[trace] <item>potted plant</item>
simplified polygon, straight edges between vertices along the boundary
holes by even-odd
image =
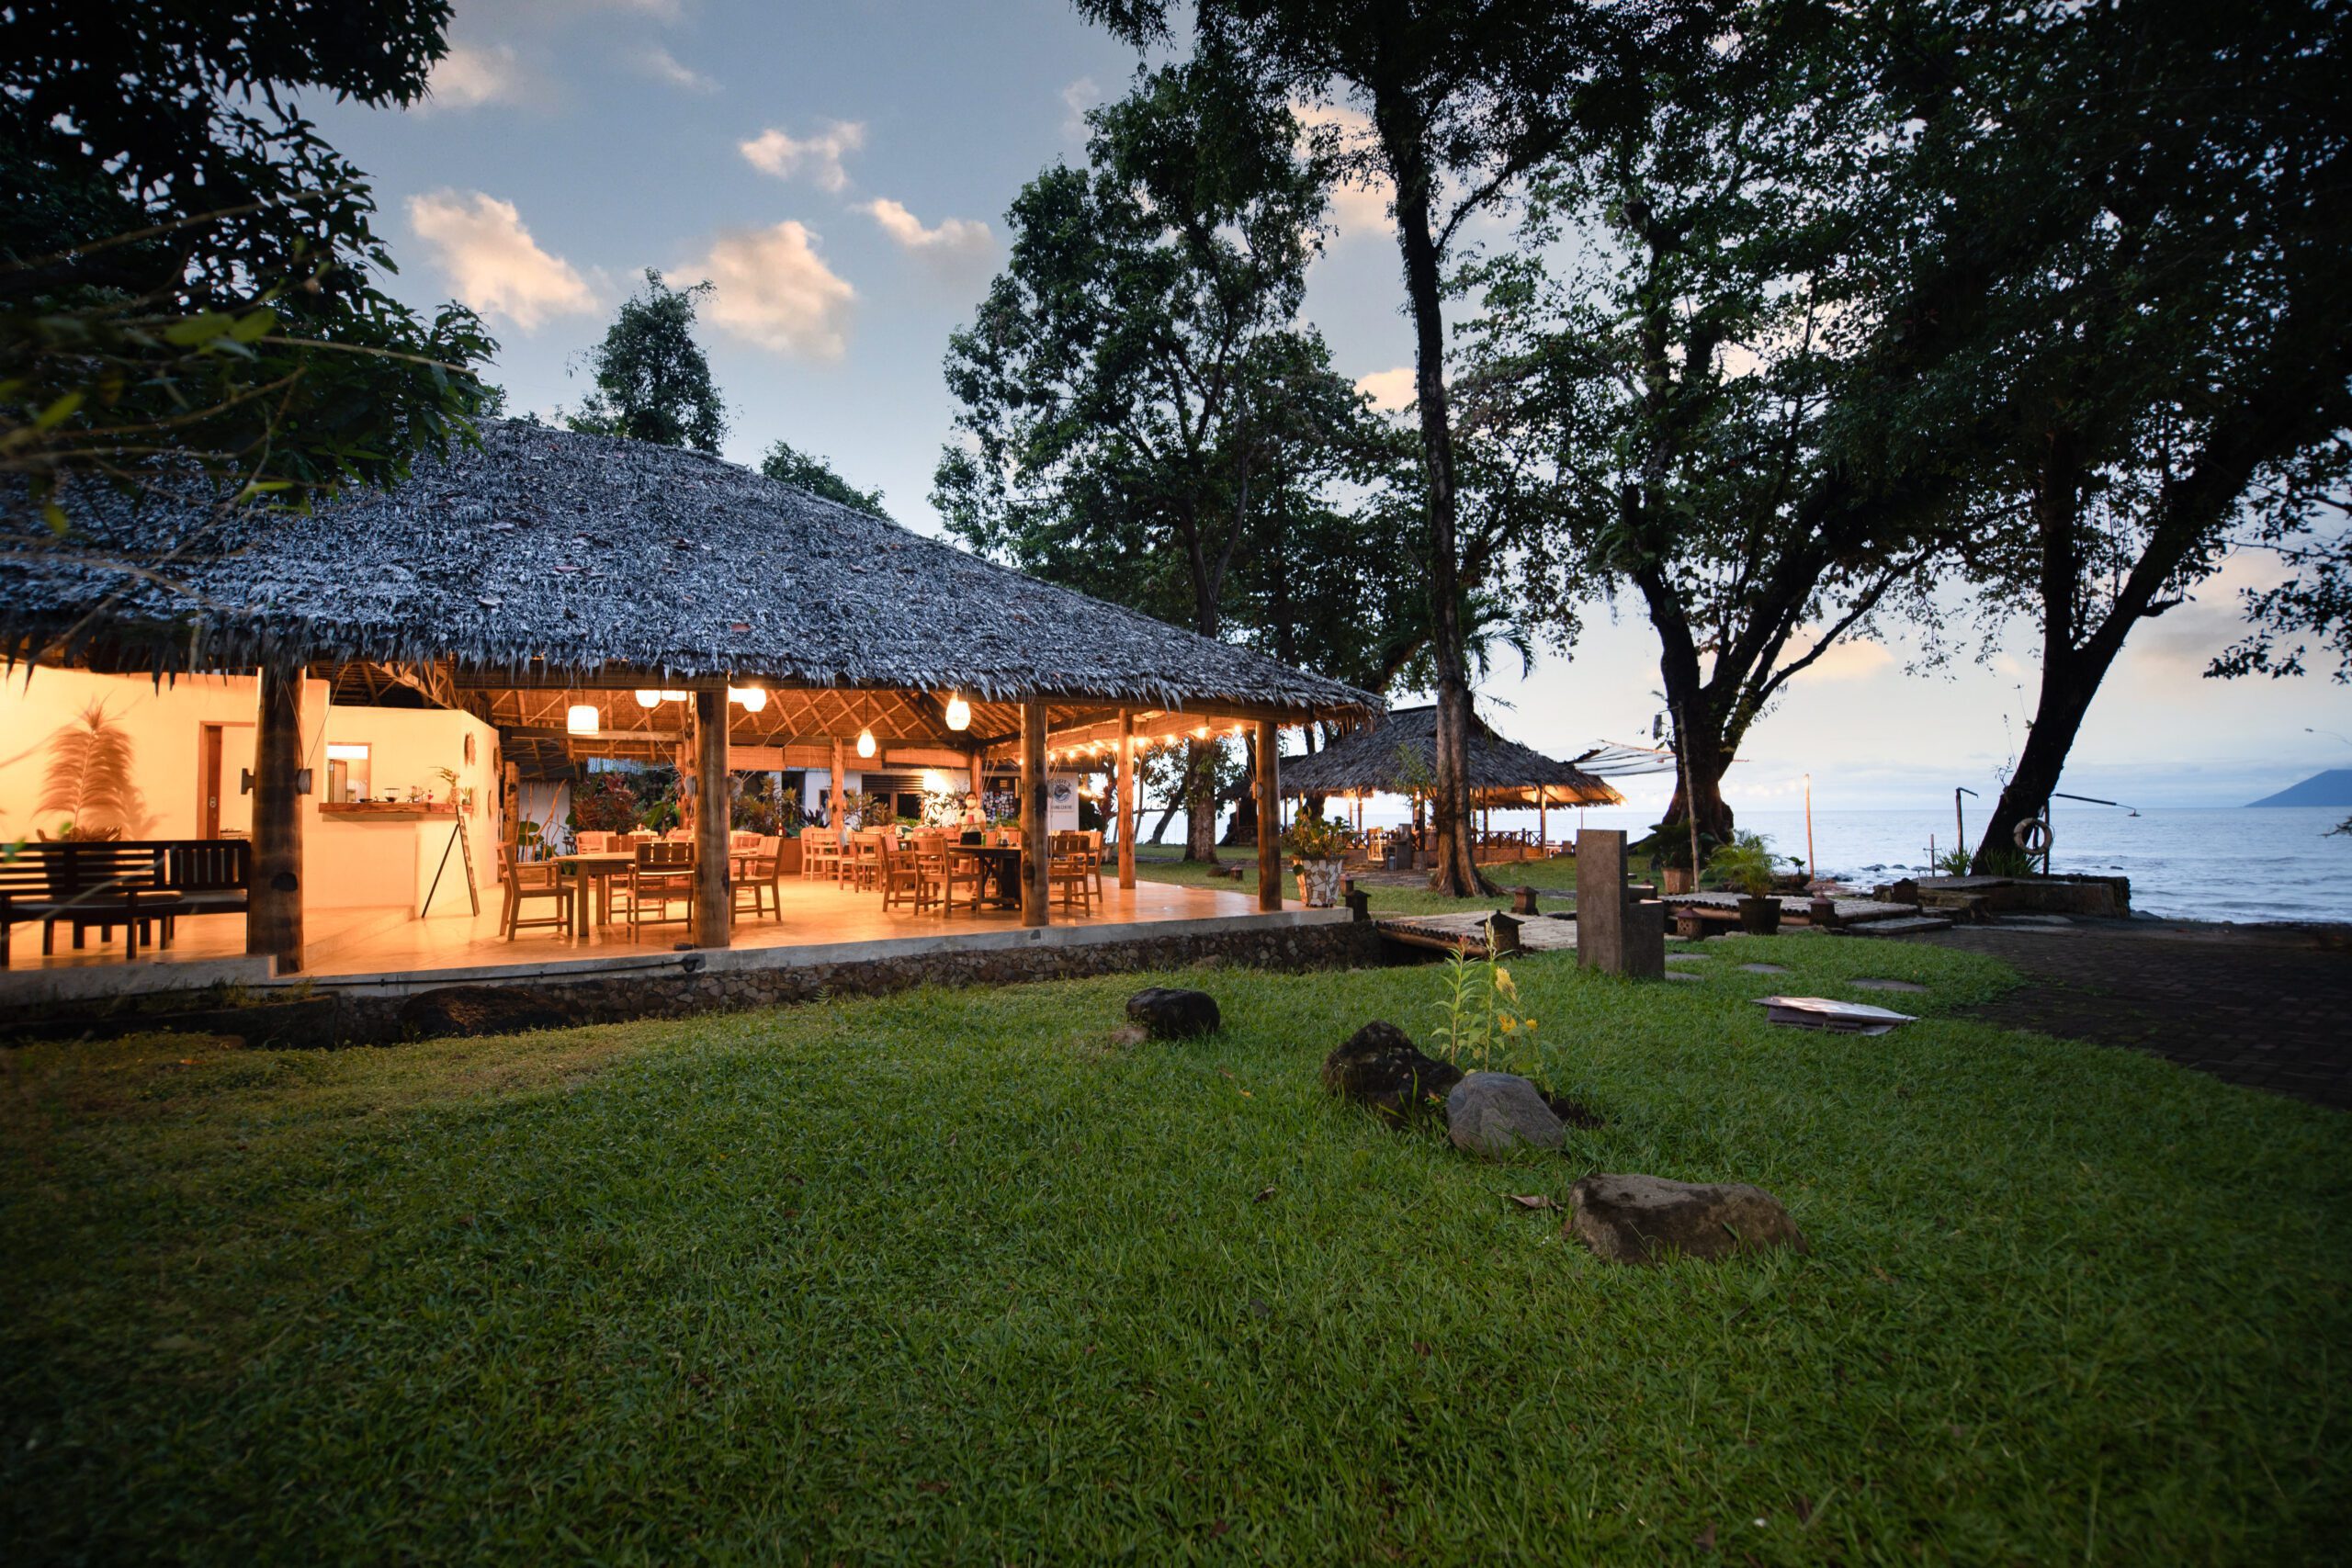
[[[1344,878],[1347,853],[1354,840],[1354,830],[1343,820],[1317,818],[1302,814],[1284,830],[1281,845],[1295,870],[1301,899],[1308,908],[1332,908],[1338,905]]]
[[[1776,935],[1782,908],[1774,891],[1774,858],[1768,840],[1754,832],[1737,832],[1732,840],[1715,850],[1707,865],[1722,886],[1741,894],[1738,907],[1742,929],[1750,934]]]

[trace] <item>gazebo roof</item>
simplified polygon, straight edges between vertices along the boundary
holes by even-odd
[[[859,688],[965,693],[977,702],[1036,695],[1181,710],[1219,709],[1295,718],[1378,710],[1374,695],[1057,586],[711,457],[511,421],[483,423],[480,445],[425,460],[393,491],[350,493],[305,516],[247,511],[219,517],[207,498],[139,500],[87,486],[71,500],[86,548],[0,547],[0,651],[159,674],[282,662],[438,667],[541,687],[724,678],[791,689]],[[87,561],[127,558],[140,573]]]
[[[1427,790],[1435,775],[1436,708],[1432,705],[1392,711],[1374,727],[1361,729],[1306,757],[1284,760],[1279,777],[1286,794],[1335,794],[1372,791],[1402,794]],[[1473,715],[1469,748],[1469,781],[1474,798],[1487,804],[1620,805],[1623,797],[1601,779],[1499,736]]]

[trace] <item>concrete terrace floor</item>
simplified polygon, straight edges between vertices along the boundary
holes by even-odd
[[[2294,929],[2264,930],[2151,920],[2117,920],[2041,926],[1961,927],[1912,939],[1993,956],[2015,965],[2029,984],[1968,1011],[1988,1021],[2146,1052],[2215,1077],[2331,1107],[2352,1111],[2352,955],[2340,934]]]

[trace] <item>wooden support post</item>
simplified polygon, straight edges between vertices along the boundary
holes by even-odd
[[[1272,721],[1261,720],[1256,724],[1258,871],[1259,900],[1261,910],[1275,911],[1282,909],[1282,866],[1279,847],[1280,795],[1279,783],[1278,728]]]
[[[1546,858],[1548,854],[1548,786],[1540,786],[1538,792],[1539,820],[1538,858]]]
[[[253,781],[252,822],[253,852],[247,928],[247,953],[272,958],[278,975],[299,974],[303,967],[304,925],[302,821],[297,775],[302,765],[301,718],[302,669],[266,666],[261,670]]]
[[[1041,927],[1049,923],[1051,893],[1046,765],[1047,709],[1041,697],[1023,700],[1021,710],[1022,818],[1025,874],[1022,886],[1022,922],[1024,927]]]
[[[844,785],[844,743],[839,737],[831,740],[831,791],[827,807],[827,825],[836,840],[837,846],[846,846],[846,816],[841,805]]]
[[[700,948],[725,948],[730,945],[732,908],[729,848],[730,819],[729,714],[724,684],[697,686],[694,696],[695,781],[694,942]]]
[[[1120,888],[1130,891],[1136,886],[1135,836],[1139,822],[1136,798],[1134,719],[1132,710],[1122,710],[1116,764],[1115,795],[1117,815],[1117,879]]]

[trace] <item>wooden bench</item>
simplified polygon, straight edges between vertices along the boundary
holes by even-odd
[[[160,925],[163,948],[171,946],[181,916],[247,912],[253,852],[245,840],[78,840],[28,843],[0,863],[0,966],[8,961],[10,930],[20,921],[40,920],[43,955],[53,954],[56,925],[69,926],[74,947],[81,948],[88,929],[96,927],[105,942],[119,925],[126,931],[126,956],[133,956]]]

